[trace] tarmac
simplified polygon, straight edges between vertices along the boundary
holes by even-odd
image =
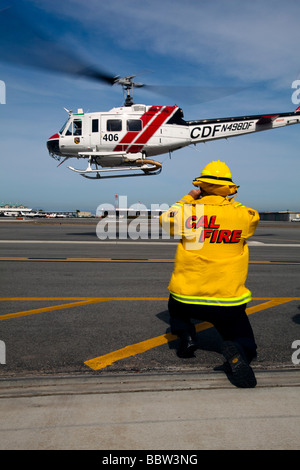
[[[201,450],[300,450],[300,368],[271,370],[256,370],[257,386],[252,389],[243,389],[234,387],[223,372],[201,372],[143,373],[25,377],[0,378],[0,407],[1,413],[0,450],[101,450],[107,452],[99,454],[99,463],[122,464],[132,467],[141,464],[161,464],[162,452],[176,464],[186,452],[188,463],[195,464]],[[130,455],[132,460],[122,460],[122,456]]]

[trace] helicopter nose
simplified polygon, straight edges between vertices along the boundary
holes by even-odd
[[[59,147],[59,134],[55,134],[49,138],[47,142],[47,148],[51,156],[60,155],[61,155]]]

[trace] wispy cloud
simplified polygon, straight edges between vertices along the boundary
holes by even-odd
[[[205,67],[208,72],[244,80],[259,80],[280,79],[289,76],[291,80],[296,78],[300,70],[298,48],[300,36],[299,30],[300,2],[296,0],[287,0],[283,2],[279,0],[253,0],[249,3],[238,0],[215,0],[211,2],[196,0],[148,0],[141,2],[137,0],[117,0],[107,1],[91,0],[87,2],[80,0],[72,0],[59,5],[62,14],[81,20],[87,28],[91,28],[100,41],[102,35],[109,35],[122,49],[130,51],[139,51],[192,61],[196,71],[198,67]],[[48,2],[42,0],[37,3],[45,8]],[[57,7],[58,1],[51,2],[53,10]]]

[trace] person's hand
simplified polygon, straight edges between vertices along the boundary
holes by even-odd
[[[198,199],[200,197],[201,193],[201,189],[200,188],[198,189],[192,189],[188,194],[194,198],[194,199]]]

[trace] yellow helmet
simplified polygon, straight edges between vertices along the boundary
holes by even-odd
[[[194,179],[193,184],[195,186],[201,186],[201,183],[208,183],[216,185],[222,185],[231,186],[236,184],[232,180],[231,172],[229,168],[225,163],[219,160],[217,161],[213,161],[206,165],[202,171],[200,177]]]

